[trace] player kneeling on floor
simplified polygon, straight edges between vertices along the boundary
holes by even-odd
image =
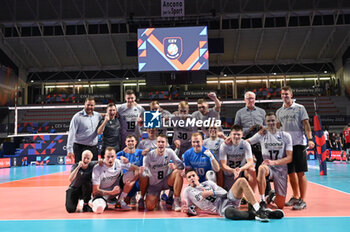
[[[181,203],[180,196],[182,188],[183,183],[183,179],[181,175],[181,172],[184,168],[182,161],[178,158],[175,152],[171,149],[167,147],[167,137],[164,135],[159,135],[157,138],[157,148],[153,150],[148,153],[144,160],[144,175],[148,176],[149,180],[149,184],[147,192],[146,201],[146,206],[148,210],[154,210],[157,205],[159,201],[159,196],[162,190],[173,188],[174,192],[174,211],[181,211]]]
[[[264,207],[271,202],[274,201],[278,208],[283,209],[287,192],[288,172],[287,164],[292,161],[293,152],[292,139],[289,133],[277,129],[277,117],[272,111],[265,116],[267,128],[263,135],[261,131],[247,140],[249,143],[254,144],[260,142],[262,150],[263,161],[258,170],[258,178],[257,176],[259,192],[261,199],[260,205]],[[266,180],[273,180],[275,189],[276,192],[270,191],[269,196],[265,199]]]
[[[253,192],[246,179],[242,178],[239,178],[228,192],[211,181],[207,181],[200,183],[198,175],[194,170],[188,169],[186,172],[186,178],[190,185],[185,189],[184,196],[186,204],[182,207],[182,211],[186,213],[190,216],[197,216],[196,208],[211,214],[218,214],[232,220],[251,220],[255,219],[264,222],[268,222],[269,218],[274,219],[279,219],[284,217],[284,214],[282,210],[268,210],[261,207],[255,197]],[[250,204],[248,211],[241,211],[237,209],[240,205],[241,199],[243,195],[244,195]]]
[[[124,201],[125,195],[126,197],[132,186],[130,183],[123,183],[122,178],[122,169],[131,170],[141,170],[137,166],[130,164],[123,156],[120,160],[116,159],[116,152],[114,147],[107,147],[105,153],[104,162],[103,166],[95,166],[92,173],[93,195],[94,197],[92,201],[90,201],[90,205],[95,213],[102,213],[105,209],[107,207],[107,203],[112,203],[118,205],[124,210],[130,210],[131,208]],[[119,194],[119,198],[117,204],[116,203],[116,198]]]

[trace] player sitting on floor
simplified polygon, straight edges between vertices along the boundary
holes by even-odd
[[[211,181],[199,182],[199,178],[196,172],[190,168],[186,172],[186,178],[190,185],[184,190],[184,197],[186,204],[182,206],[182,211],[186,213],[190,216],[197,216],[196,207],[208,213],[214,214],[218,214],[232,220],[251,220],[255,219],[264,222],[268,222],[269,218],[274,219],[279,219],[285,216],[282,210],[276,210],[266,209],[261,207],[255,197],[253,192],[246,179],[242,178],[238,179],[228,192]],[[250,204],[248,211],[241,211],[237,209],[240,205],[241,199],[244,194]]]

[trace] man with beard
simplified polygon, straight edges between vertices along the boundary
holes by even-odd
[[[75,159],[75,163],[77,163],[82,159],[81,155],[84,150],[89,150],[92,152],[93,156],[92,160],[98,160],[98,151],[97,146],[98,140],[97,131],[97,127],[101,119],[101,115],[97,112],[94,111],[95,105],[95,101],[93,97],[88,96],[85,101],[84,109],[75,114],[72,119],[70,124],[68,137],[67,140],[67,157],[72,159],[73,158]]]

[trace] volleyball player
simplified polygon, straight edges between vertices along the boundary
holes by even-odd
[[[199,178],[196,172],[190,169],[191,170],[186,170],[186,178],[190,185],[184,190],[185,203],[181,210],[191,216],[197,215],[196,208],[211,214],[218,214],[232,220],[251,220],[255,219],[264,222],[268,222],[269,218],[274,219],[279,219],[285,216],[282,210],[273,211],[270,209],[263,209],[255,198],[254,194],[245,178],[239,178],[229,190],[228,192],[211,181],[199,182]],[[240,205],[241,199],[244,195],[251,204],[248,211],[241,211],[237,209]]]
[[[207,103],[205,99],[198,99],[197,104],[198,110],[192,113],[192,117],[196,118],[196,120],[202,120],[200,121],[211,120],[220,120],[220,116],[221,104],[218,98],[217,97],[215,92],[210,92],[208,95],[209,98],[215,102],[215,106],[213,108],[209,108],[209,104]],[[203,126],[201,127],[203,135],[204,133],[205,138],[209,138],[209,132],[207,128]],[[220,128],[219,137],[225,137],[223,133],[221,132],[222,130],[220,127],[219,130]]]
[[[122,210],[130,210],[131,208],[125,203],[124,199],[127,195],[133,186],[127,183],[123,183],[122,178],[122,170],[124,169],[133,171],[140,170],[138,167],[130,163],[124,163],[126,159],[123,159],[123,162],[116,158],[116,152],[114,147],[107,147],[105,153],[104,162],[104,166],[95,166],[93,170],[92,176],[93,192],[93,199],[90,205],[95,213],[102,213],[107,206],[108,201],[114,202],[119,194],[119,201]]]
[[[195,169],[199,177],[199,182],[203,182],[207,179],[211,180],[216,182],[216,176],[215,172],[219,172],[220,168],[219,164],[210,150],[203,146],[203,141],[202,136],[199,132],[192,134],[192,140],[191,138],[192,147],[185,152],[183,156],[184,163],[186,169]]]
[[[219,164],[220,166],[220,155],[219,157],[220,147],[223,142],[224,144],[224,139],[218,137],[219,128],[214,126],[210,126],[208,131],[209,133],[209,138],[203,140],[203,146],[210,150],[213,154],[215,158]],[[220,169],[216,174],[217,180],[217,184],[221,187],[223,187],[224,178],[223,175],[223,171]]]
[[[258,188],[261,199],[260,206],[266,206],[265,192],[266,180],[273,180],[276,196],[274,200],[269,194],[268,204],[272,199],[281,210],[284,207],[287,190],[288,176],[288,169],[287,164],[292,161],[293,152],[292,139],[289,133],[277,129],[277,118],[275,113],[271,112],[266,114],[265,122],[267,126],[266,134],[257,133],[252,137],[247,140],[249,143],[254,144],[260,142],[264,161],[259,167],[257,181],[258,179]]]
[[[160,105],[158,101],[152,101],[150,104],[150,110],[153,111],[159,111],[161,114],[161,123],[163,123],[163,119],[167,121],[171,116],[171,113],[169,111],[165,110],[164,109],[160,107]],[[167,135],[167,128],[162,125],[160,126],[162,127],[156,129],[158,129],[158,135]]]
[[[191,124],[191,125],[186,124],[186,122],[190,122],[189,121],[194,118],[189,114],[189,106],[187,102],[185,101],[181,101],[178,105],[178,111],[174,113],[174,115],[170,118],[171,124],[173,127],[174,132],[173,141],[174,146],[175,144],[176,151],[178,155],[181,159],[185,151],[191,148],[191,138],[192,134],[198,131],[197,127],[196,126]],[[184,123],[181,125],[180,121]]]
[[[309,117],[305,108],[303,105],[293,102],[293,93],[292,88],[288,86],[283,86],[281,92],[281,97],[283,101],[283,104],[281,108],[277,110],[276,115],[278,120],[282,125],[282,130],[287,132],[292,136],[293,150],[293,157],[292,162],[288,164],[288,170],[289,178],[293,191],[293,197],[284,205],[289,206],[293,206],[293,209],[300,210],[306,208],[305,198],[307,189],[307,179],[305,174],[308,170],[306,149],[306,145],[312,149],[315,145],[313,141],[311,128],[309,122]]]
[[[136,140],[135,136],[131,135],[127,135],[125,143],[126,143],[126,147],[121,151],[117,153],[117,158],[120,159],[123,157],[127,158],[130,163],[135,165],[139,167],[143,166],[143,155],[147,153],[148,152],[141,149],[136,149],[137,140]],[[134,171],[123,170],[123,183],[128,183],[133,186],[132,187],[132,188],[125,199],[125,203],[130,203],[130,199],[131,199],[136,202],[135,197],[136,193],[140,190],[139,183],[139,178],[140,174],[138,170]]]
[[[249,143],[242,139],[243,135],[243,128],[239,125],[234,125],[231,127],[231,131],[229,139],[230,140],[230,144],[223,143],[220,148],[220,160],[221,166],[224,172],[224,189],[229,190],[237,179],[244,176],[246,177],[253,191],[256,185],[256,176],[254,168],[254,164],[251,147]]]
[[[121,133],[122,139],[121,143],[123,147],[122,148],[126,147],[125,146],[125,142],[126,136],[130,135],[134,135],[139,142],[141,134],[140,124],[142,121],[143,114],[144,110],[144,108],[136,103],[136,98],[135,94],[133,90],[127,90],[125,94],[125,97],[126,103],[122,104],[118,109],[119,119],[121,126]]]
[[[157,148],[153,150],[148,153],[144,160],[144,175],[148,176],[149,182],[146,199],[146,206],[148,210],[154,210],[157,205],[159,201],[159,197],[162,190],[170,189],[173,188],[174,194],[174,211],[181,211],[181,203],[180,196],[182,188],[183,180],[181,175],[181,171],[184,167],[182,162],[177,156],[173,150],[167,147],[167,137],[164,135],[159,135],[157,138]]]

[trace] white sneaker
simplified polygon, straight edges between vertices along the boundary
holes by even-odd
[[[176,198],[174,200],[174,211],[176,212],[180,212],[181,210],[181,201],[180,197]]]
[[[120,203],[120,209],[125,210],[132,210],[132,207],[128,206],[128,204],[123,200],[121,200]]]

